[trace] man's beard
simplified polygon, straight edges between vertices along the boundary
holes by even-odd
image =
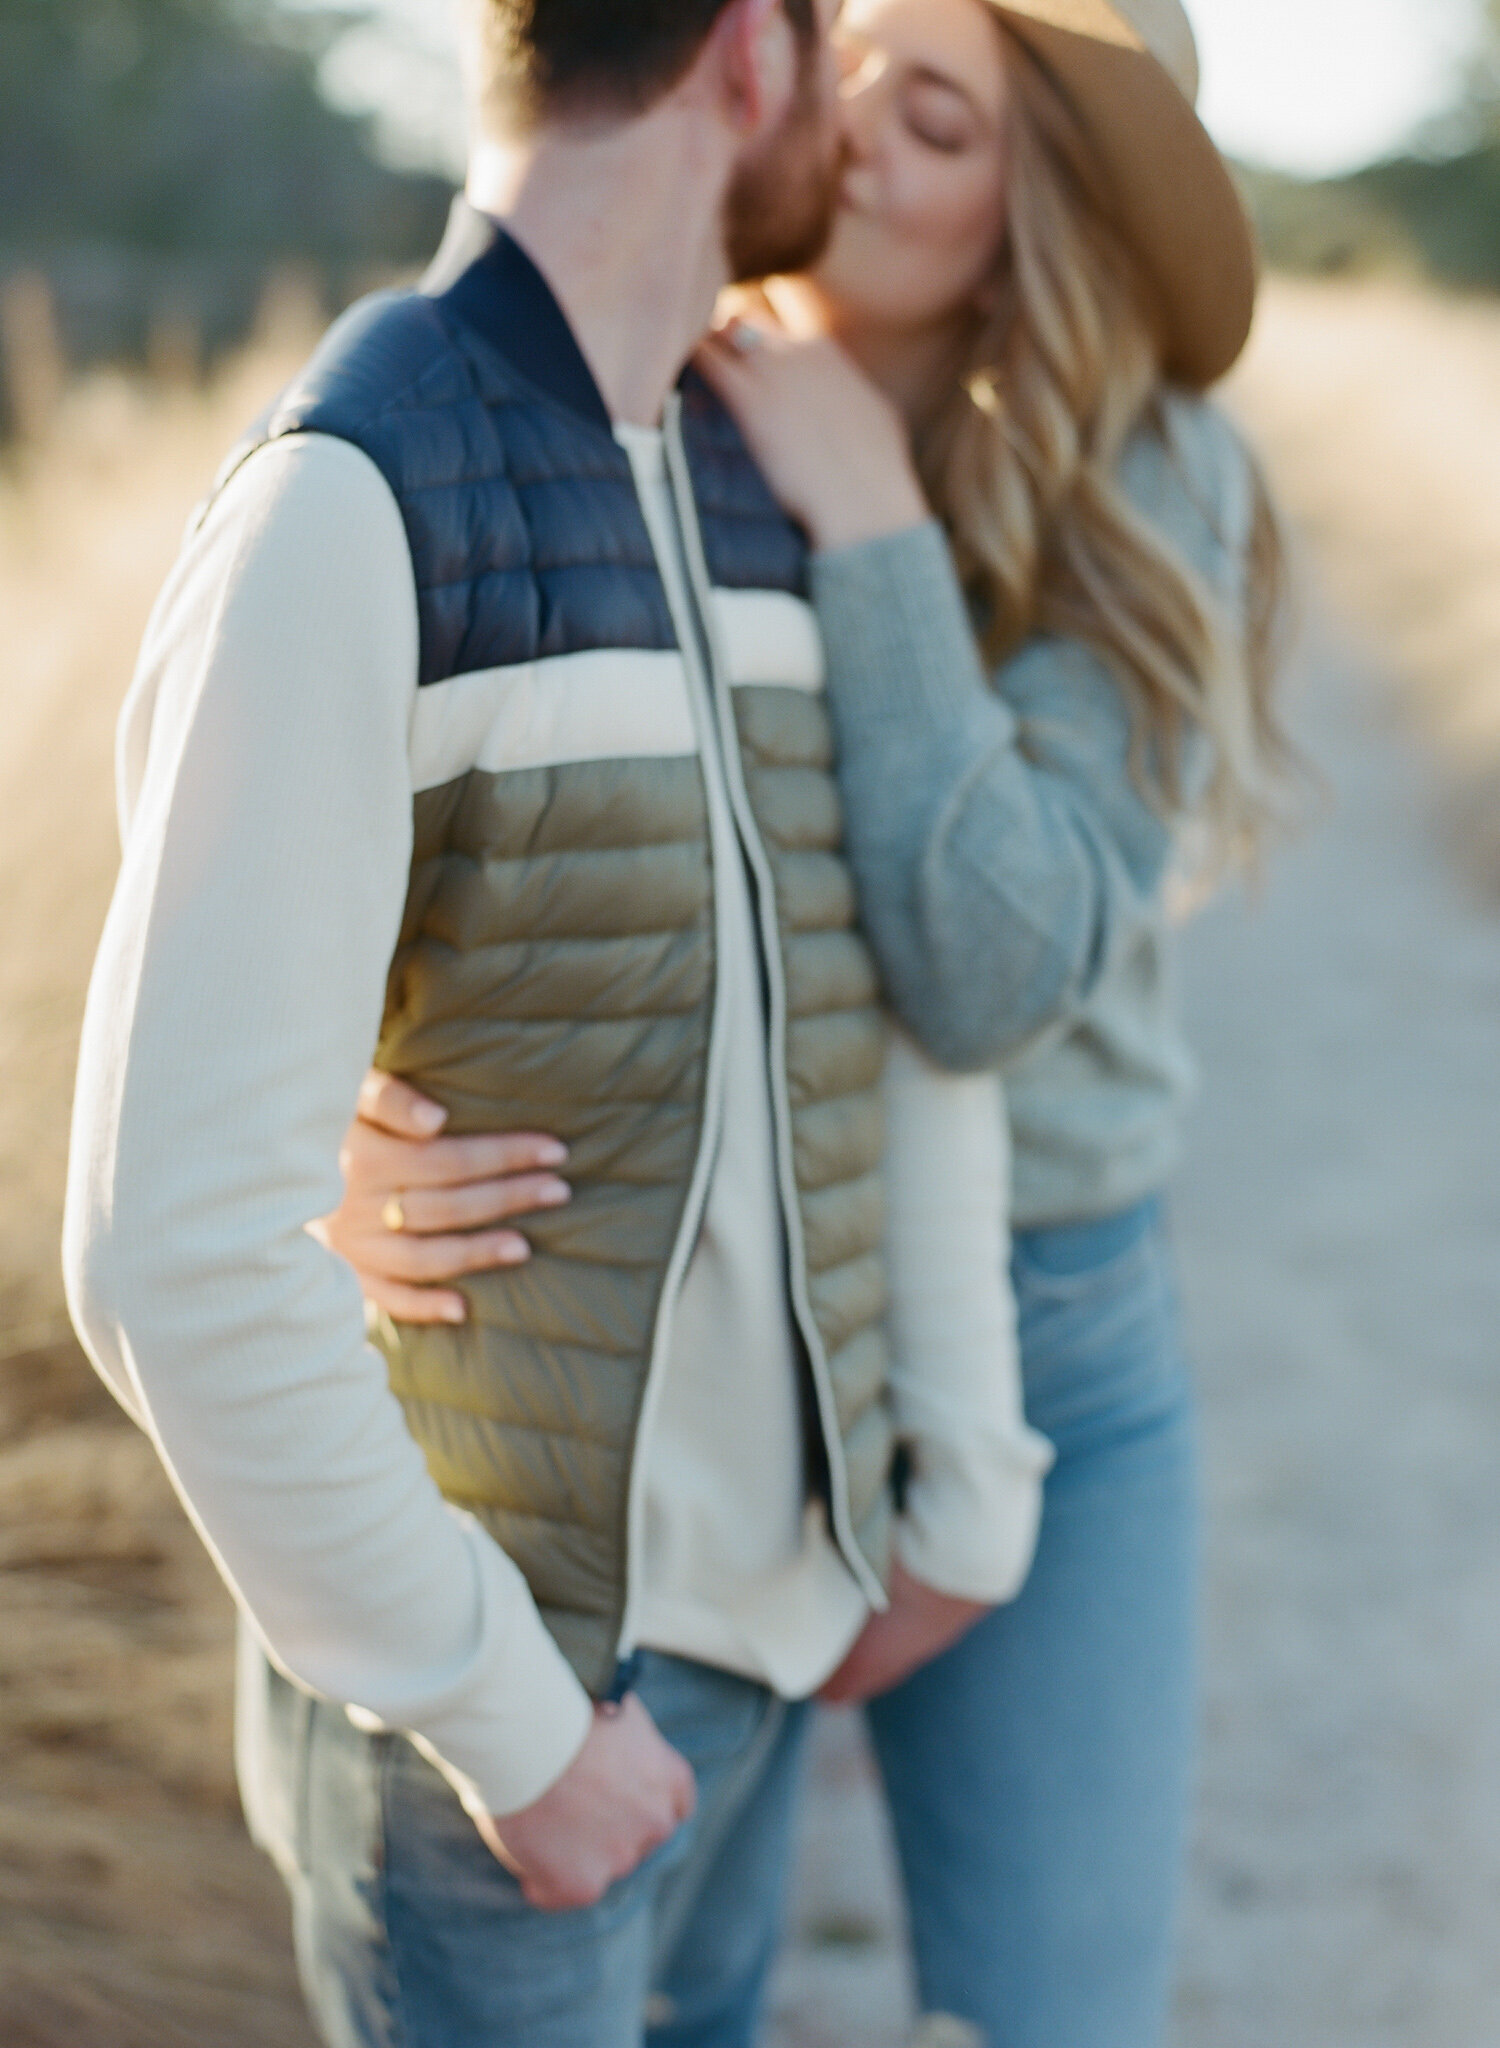
[[[826,118],[819,113],[811,60],[795,103],[779,130],[733,179],[724,208],[725,247],[732,281],[741,282],[805,269],[820,257],[832,232],[842,171],[842,152],[830,142]]]

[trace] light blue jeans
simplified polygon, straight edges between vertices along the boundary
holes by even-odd
[[[955,2013],[977,2025],[991,2048],[1157,2048],[1165,2025],[1195,1723],[1196,1488],[1192,1412],[1161,1205],[1155,1200],[1100,1222],[1018,1232],[1014,1258],[1028,1418],[1056,1444],[1035,1568],[1019,1600],[993,1613],[951,1651],[868,1711],[902,1860],[923,2009]]]
[[[642,1654],[633,1689],[697,1774],[698,1811],[673,1839],[590,1909],[551,1915],[528,1906],[516,1881],[491,1855],[445,1781],[402,1736],[364,1734],[336,1706],[308,1698],[242,1649],[240,1767],[251,1830],[279,1864],[292,1896],[299,1968],[310,2009],[328,2048],[663,2048],[749,2048],[755,2038],[762,1988],[779,1930],[792,1812],[807,1711],[727,1673],[651,1652]]]

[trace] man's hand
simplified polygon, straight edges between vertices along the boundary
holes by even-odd
[[[818,1697],[829,1704],[859,1703],[890,1690],[951,1645],[991,1609],[984,1605],[944,1594],[909,1575],[898,1561],[893,1567],[888,1610],[870,1617],[845,1659],[823,1687]]]
[[[596,1706],[593,1726],[574,1762],[540,1799],[513,1815],[481,1819],[478,1831],[495,1856],[518,1876],[528,1903],[544,1911],[563,1911],[592,1905],[674,1833],[694,1812],[697,1790],[691,1766],[664,1740],[639,1698],[631,1694],[621,1704]]]

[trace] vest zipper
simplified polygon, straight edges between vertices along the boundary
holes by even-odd
[[[779,1195],[788,1252],[788,1281],[795,1320],[808,1356],[828,1464],[833,1532],[845,1561],[871,1606],[882,1611],[888,1603],[884,1588],[859,1549],[851,1521],[847,1470],[828,1360],[807,1293],[805,1245],[794,1169],[791,1107],[786,1084],[787,998],[777,916],[774,879],[744,782],[739,739],[713,607],[712,592],[681,427],[681,399],[673,393],[665,410],[663,439],[668,481],[676,509],[691,597],[694,604],[722,770],[734,822],[750,873],[768,1002],[769,1073]]]
[[[722,1136],[727,1048],[727,1024],[722,970],[724,934],[720,894],[715,880],[713,891],[713,995],[704,1093],[705,1111],[689,1187],[678,1231],[665,1272],[651,1342],[646,1381],[631,1450],[624,1571],[624,1601],[616,1655],[627,1658],[636,1648],[637,1573],[644,1548],[647,1459],[644,1455],[659,1402],[665,1364],[670,1349],[676,1305],[698,1239]],[[704,752],[715,743],[712,730],[704,730],[704,717],[712,718],[712,705],[700,702],[706,693],[694,686],[691,671],[692,651],[685,641],[681,647],[704,781],[709,834],[710,872],[714,876],[713,807]],[[653,554],[659,553],[652,508],[648,504],[632,459],[632,474]],[[693,622],[677,620],[672,602],[672,581],[659,559],[658,568],[679,641]]]

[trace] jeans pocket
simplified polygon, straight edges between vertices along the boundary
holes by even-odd
[[[380,1771],[380,1809],[389,1880],[401,1890],[423,1895],[453,1912],[479,1911],[504,1915],[528,1910],[519,1880],[491,1851],[447,1779],[403,1736],[388,1738],[382,1753]]]
[[[754,1751],[771,1707],[772,1694],[761,1683],[734,1673],[664,1654],[647,1652],[643,1655],[637,1693],[661,1733],[690,1763],[697,1777],[714,1777]]]
[[[1079,1446],[1101,1432],[1138,1426],[1182,1404],[1188,1385],[1169,1248],[1160,1216],[1152,1216],[1144,1229],[1118,1232],[1111,1243],[1095,1239],[1104,1255],[1087,1264],[1056,1258],[1057,1242],[1045,1244],[1043,1260],[1033,1257],[1031,1245],[1019,1242],[1013,1263],[1027,1418],[1053,1440],[1062,1459],[1069,1445]],[[1064,1251],[1083,1244],[1082,1233]]]
[[[1011,1272],[1021,1314],[1034,1305],[1104,1302],[1147,1284],[1153,1275],[1165,1272],[1166,1252],[1165,1221],[1161,1203],[1155,1198],[1116,1215],[1079,1223],[1016,1230],[1012,1241]]]

